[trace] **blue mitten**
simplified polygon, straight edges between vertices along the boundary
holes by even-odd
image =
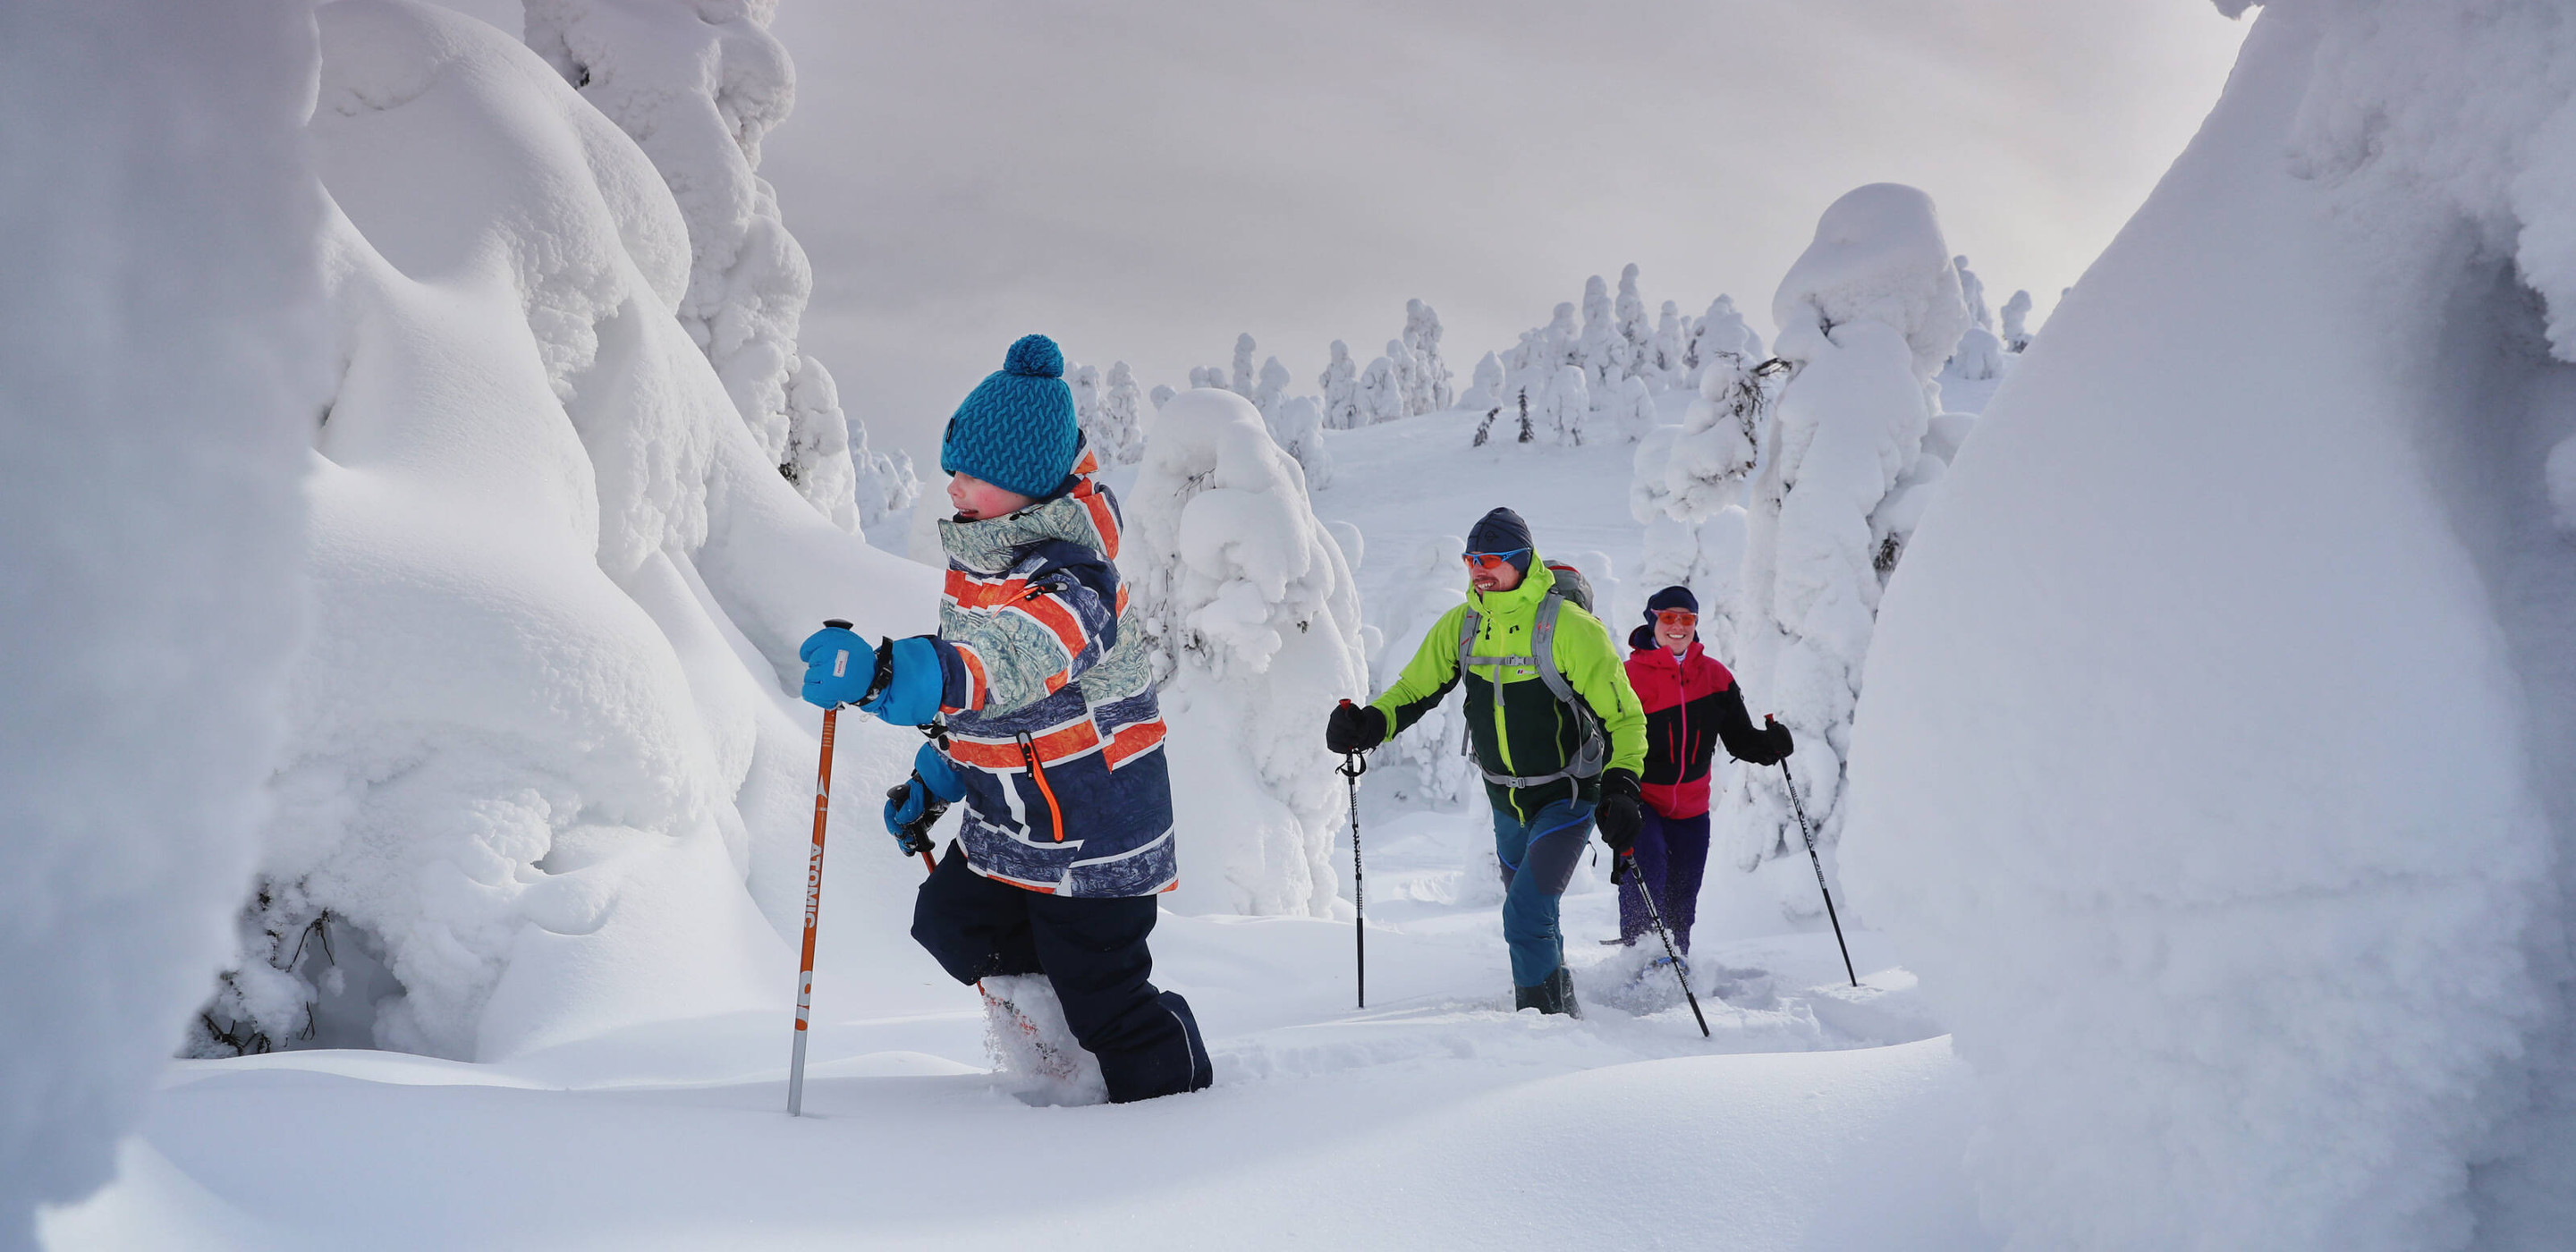
[[[861,705],[863,710],[892,725],[924,726],[937,718],[946,681],[937,649],[929,636],[916,636],[891,642],[891,677],[883,691]]]
[[[858,701],[866,692],[875,669],[875,653],[863,639],[851,630],[834,627],[818,631],[801,644],[799,655],[808,665],[801,696],[808,702],[827,709]]]
[[[964,792],[964,786],[945,757],[934,746],[926,744],[917,753],[913,775],[888,792],[884,813],[885,826],[906,853],[919,853],[931,850],[928,830]]]

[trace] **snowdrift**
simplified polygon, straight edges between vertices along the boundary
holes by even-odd
[[[2020,1247],[2358,1249],[2559,1247],[2575,1224],[2565,979],[2576,554],[2552,529],[2542,465],[2576,426],[2576,164],[2576,41],[2555,4],[2300,3],[2266,9],[2207,125],[1998,392],[1885,593],[1854,738],[1844,863],[1856,903],[1903,944],[1983,1083],[1976,1166],[1990,1211]]]
[[[637,1021],[780,1005],[794,968],[777,935],[800,924],[815,744],[809,712],[787,695],[797,642],[826,616],[848,616],[873,635],[929,628],[936,574],[867,547],[808,506],[745,427],[723,382],[671,312],[690,282],[689,236],[662,177],[632,142],[535,55],[488,25],[408,0],[349,0],[318,11],[323,68],[310,137],[334,209],[324,226],[328,295],[339,333],[338,386],[312,442],[313,635],[292,671],[288,740],[240,970],[229,977],[196,1043],[206,1053],[321,1043],[484,1059]],[[869,724],[841,737],[843,785],[863,792],[900,774],[910,737]]]

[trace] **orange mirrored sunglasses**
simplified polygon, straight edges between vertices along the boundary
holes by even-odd
[[[1683,610],[1660,610],[1655,615],[1658,624],[1665,626],[1695,627],[1699,616],[1694,612]]]
[[[1481,570],[1492,571],[1510,563],[1511,559],[1529,549],[1517,549],[1505,552],[1491,553],[1470,552],[1463,554],[1463,560],[1470,566]]]

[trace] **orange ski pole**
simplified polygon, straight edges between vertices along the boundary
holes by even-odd
[[[823,718],[814,823],[806,893],[799,988],[796,1009],[787,1108],[789,1116],[800,1116],[809,1032],[810,1008],[837,713],[837,707],[825,710]],[[828,628],[849,629],[850,622],[831,618],[824,623]]]

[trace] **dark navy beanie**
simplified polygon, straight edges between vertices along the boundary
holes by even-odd
[[[1650,623],[1658,611],[1678,609],[1696,614],[1700,608],[1694,595],[1687,587],[1675,585],[1666,587],[1652,595],[1648,601],[1645,616]]]
[[[1514,510],[1499,506],[1483,516],[1469,532],[1466,551],[1477,553],[1515,552],[1509,563],[1525,575],[1533,562],[1534,542],[1526,522]]]
[[[987,376],[959,406],[946,426],[939,463],[943,472],[966,474],[1024,496],[1041,499],[1055,492],[1077,462],[1081,439],[1071,393],[1062,379],[1064,360],[1056,344],[1046,336],[1031,334],[1016,341],[1009,348],[1003,370]]]

